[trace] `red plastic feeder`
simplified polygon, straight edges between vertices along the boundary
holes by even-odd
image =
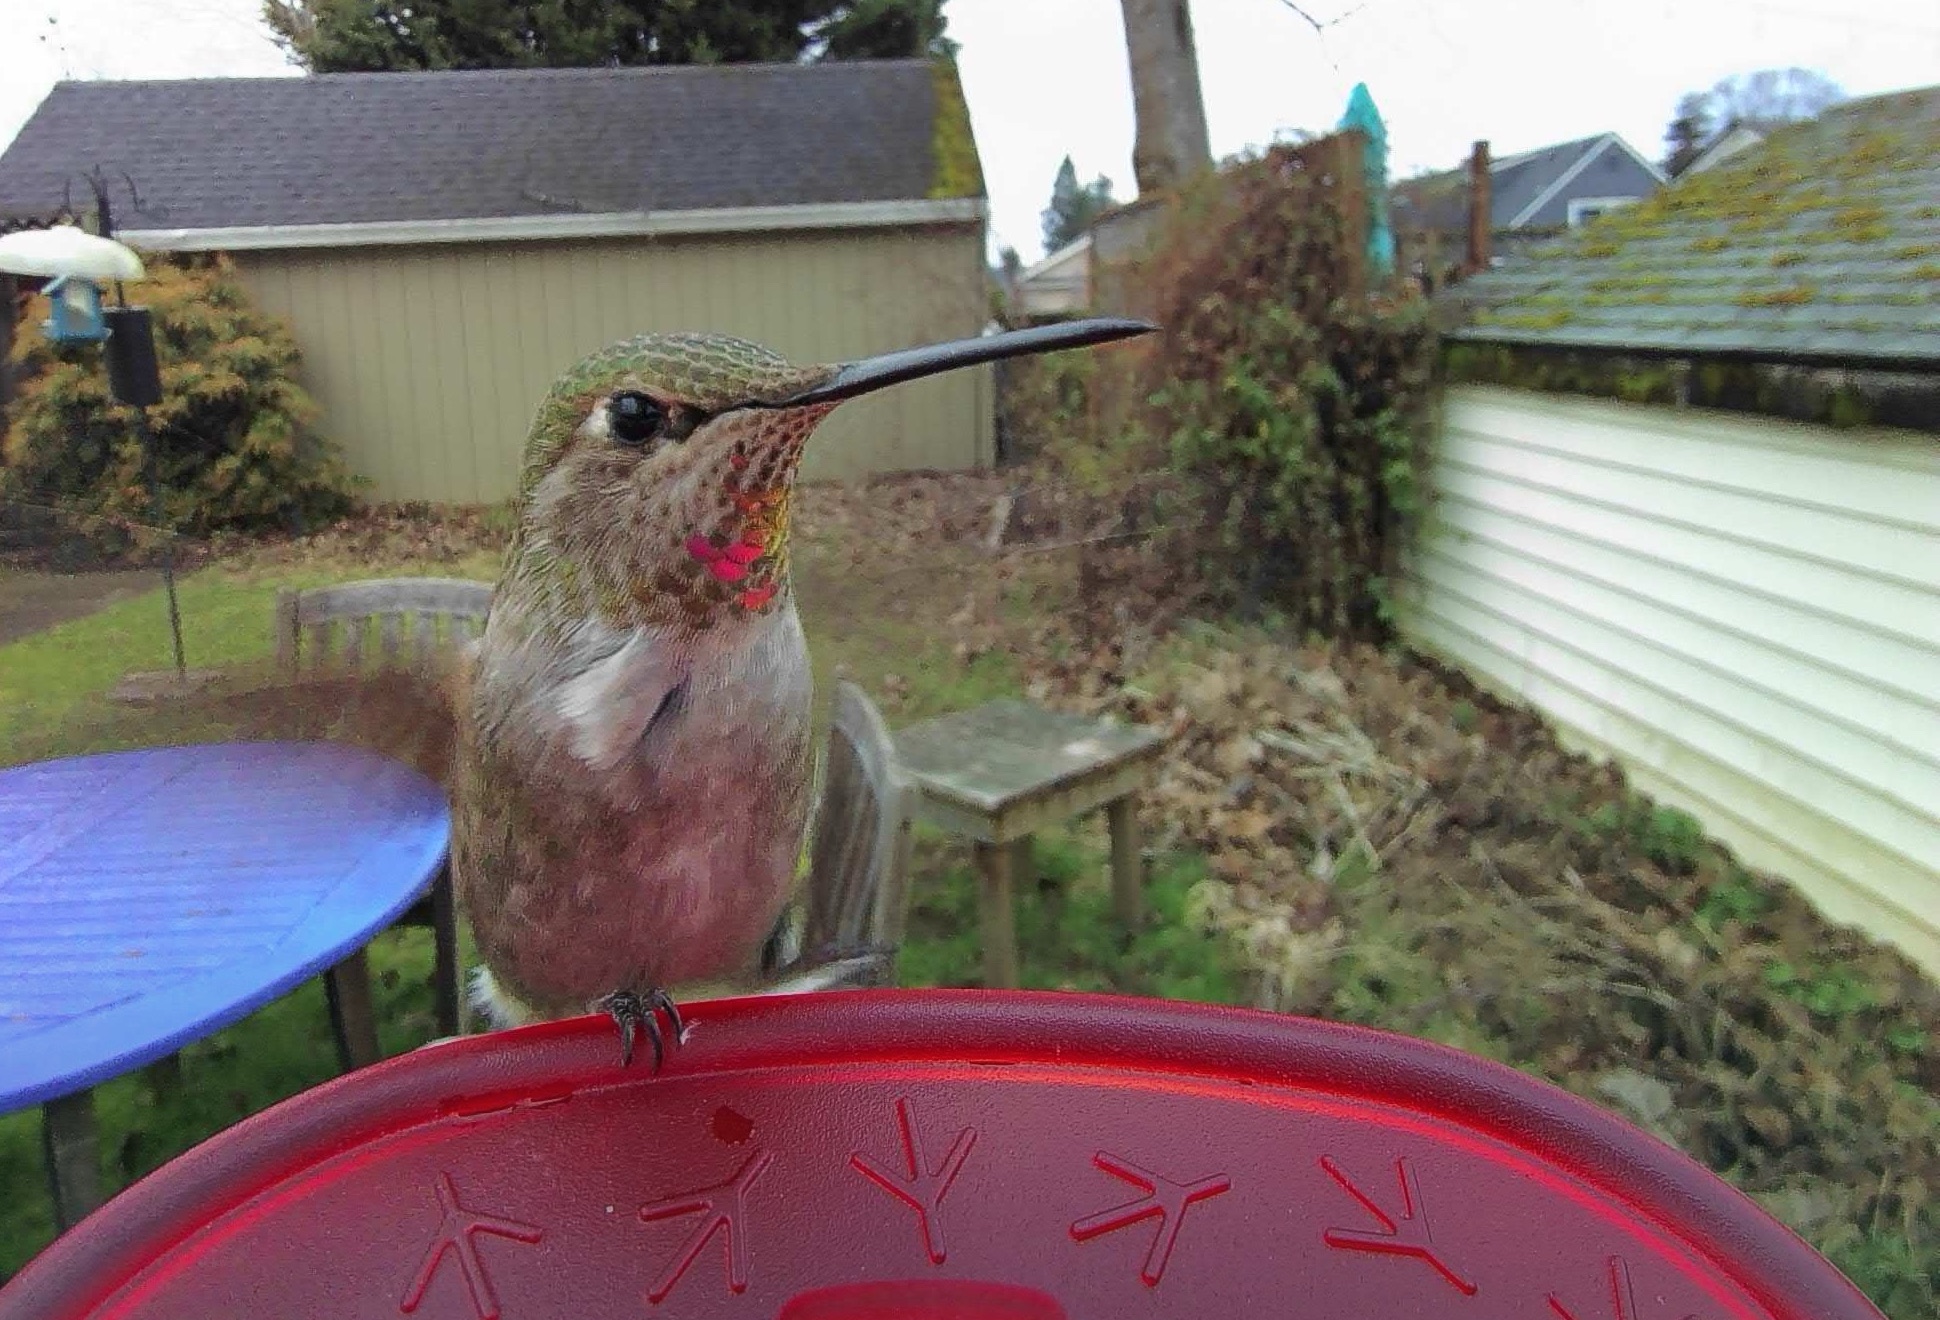
[[[235,1126],[130,1188],[58,1241],[0,1292],[0,1317],[672,1317],[801,1320],[1077,1320],[1081,1317],[1329,1318],[1526,1317],[1530,1320],[1880,1320],[1880,1313],[1833,1267],[1753,1203],[1671,1148],[1559,1090],[1493,1063],[1403,1037],[1276,1015],[1128,998],[964,991],[864,991],[695,1004],[692,1037],[656,1077],[645,1063],[621,1069],[611,1023],[591,1018],[466,1039],[397,1058],[317,1088]]]

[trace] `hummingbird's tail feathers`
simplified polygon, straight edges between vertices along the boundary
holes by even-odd
[[[675,988],[676,996],[684,1003],[743,997],[796,994],[890,984],[890,953],[873,949],[817,959],[811,962],[796,961],[776,971],[766,969],[730,978],[685,983]]]
[[[481,966],[473,970],[468,996],[472,1010],[493,1030],[523,1026],[546,1020],[545,1016],[512,996],[496,983],[489,969]]]
[[[833,960],[793,970],[762,986],[757,992],[764,995],[791,994],[859,987],[876,983],[885,965],[885,955],[873,953]]]

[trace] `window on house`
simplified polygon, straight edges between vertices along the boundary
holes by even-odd
[[[1574,228],[1586,223],[1602,214],[1634,203],[1638,199],[1634,197],[1594,197],[1573,199],[1568,203],[1567,220],[1569,227]]]

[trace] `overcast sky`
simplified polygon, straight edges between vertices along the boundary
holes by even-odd
[[[1324,133],[1338,121],[1354,82],[1366,80],[1390,130],[1391,166],[1397,174],[1456,165],[1479,137],[1500,155],[1612,129],[1654,159],[1677,96],[1737,72],[1796,65],[1824,71],[1854,96],[1940,82],[1940,5],[1931,0],[1588,0],[1301,0],[1321,32],[1281,0],[1191,0],[1213,151],[1219,156],[1299,130]],[[1041,254],[1040,217],[1061,158],[1069,152],[1082,178],[1110,176],[1122,200],[1135,194],[1131,165],[1133,116],[1119,0],[945,0],[950,34],[962,44],[961,70],[992,203],[993,246],[1008,243],[1030,261]],[[260,0],[0,0],[0,147],[9,142],[56,79],[293,74],[259,20]]]

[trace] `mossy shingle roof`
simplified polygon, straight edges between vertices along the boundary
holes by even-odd
[[[0,214],[38,214],[59,208],[68,185],[97,164],[113,178],[125,169],[155,214],[141,214],[117,194],[121,227],[200,229],[914,200],[943,195],[983,195],[982,181],[954,80],[928,61],[915,59],[824,63],[352,74],[294,77],[57,84],[0,160]]]
[[[1764,358],[1879,367],[1940,365],[1940,86],[1849,101],[1808,122],[1787,126],[1716,168],[1692,176],[1449,291],[1463,322],[1453,338],[1546,346]]]

